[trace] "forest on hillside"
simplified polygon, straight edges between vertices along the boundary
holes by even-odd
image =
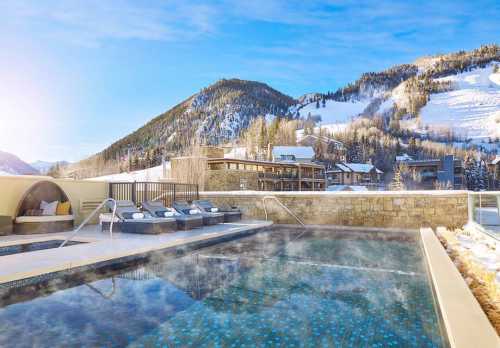
[[[234,79],[218,81],[158,116],[136,131],[114,143],[103,151],[67,168],[55,168],[53,175],[61,175],[82,178],[147,168],[157,165],[173,156],[182,154],[194,143],[214,145],[232,142],[249,144],[251,154],[258,154],[266,144],[282,145],[293,145],[296,141],[296,130],[302,129],[306,135],[314,132],[319,120],[312,115],[301,119],[298,110],[309,103],[315,103],[318,108],[324,105],[326,100],[351,101],[371,97],[371,103],[357,119],[353,121],[345,131],[335,134],[335,139],[344,143],[348,160],[364,162],[369,160],[386,172],[393,172],[393,158],[403,151],[417,158],[436,158],[445,153],[455,154],[464,159],[471,154],[447,144],[463,141],[450,132],[438,134],[419,134],[403,127],[402,122],[411,118],[418,119],[421,108],[429,101],[431,94],[449,91],[454,87],[448,82],[437,82],[435,78],[459,73],[483,66],[495,60],[500,60],[500,45],[485,45],[477,49],[432,57],[426,57],[414,63],[395,66],[381,72],[367,72],[356,81],[334,92],[308,94],[298,101],[275,90],[263,83]],[[386,97],[385,93],[401,85],[407,100],[401,105],[394,104],[388,113],[380,115],[377,110]],[[339,157],[323,155],[326,150],[318,149],[319,157],[327,163],[329,159]],[[331,136],[320,128],[319,133],[326,136]],[[474,147],[469,152],[479,153]]]

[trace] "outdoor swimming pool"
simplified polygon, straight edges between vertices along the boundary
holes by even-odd
[[[0,347],[191,347],[403,347],[442,347],[446,346],[417,235],[391,232],[381,233],[274,227],[252,235],[210,246],[175,257],[156,255],[146,262],[73,276],[71,280],[54,280],[42,286],[32,286],[12,290],[0,299]]]

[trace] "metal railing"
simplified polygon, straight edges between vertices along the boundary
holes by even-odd
[[[91,220],[93,216],[103,208],[108,202],[112,202],[113,204],[112,214],[109,231],[110,233],[110,237],[111,239],[113,235],[112,233],[114,220],[115,218],[117,205],[116,201],[112,198],[107,198],[95,209],[92,212],[76,229],[74,229],[72,233],[63,241],[59,247],[60,248],[64,247],[71,239],[75,237],[78,232]]]
[[[266,206],[265,201],[268,199],[272,199],[276,201],[280,206],[294,218],[298,223],[304,227],[305,227],[305,225],[300,218],[299,218],[285,205],[278,199],[274,196],[264,196],[262,200],[266,220],[268,220],[268,215]]]
[[[132,201],[137,205],[149,200],[161,200],[165,206],[170,207],[174,201],[179,200],[190,201],[199,199],[198,185],[194,184],[171,183],[165,182],[113,182],[109,184],[109,197],[118,200],[128,200]]]
[[[258,176],[260,180],[261,179],[274,179],[278,180],[285,179],[291,179],[295,180],[304,179],[325,180],[325,176],[322,174],[315,174],[315,175],[307,173],[308,174],[302,174],[299,178],[299,174],[285,173],[267,173],[259,172]]]

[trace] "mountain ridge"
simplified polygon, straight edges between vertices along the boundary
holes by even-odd
[[[37,169],[31,166],[25,162],[15,155],[4,151],[0,151],[0,174],[7,175],[35,175],[40,174]]]
[[[434,96],[450,91],[454,86],[446,81],[440,81],[443,77],[452,76],[479,69],[483,69],[488,65],[500,60],[500,46],[494,44],[482,46],[478,49],[419,58],[413,63],[397,65],[380,72],[368,72],[361,75],[359,79],[333,92],[319,93],[309,93],[295,99],[261,82],[236,79],[222,79],[194,94],[167,111],[157,116],[140,128],[115,142],[101,152],[80,163],[99,163],[100,168],[106,166],[100,161],[107,162],[142,161],[150,166],[158,165],[162,158],[182,153],[196,139],[201,143],[213,145],[237,139],[254,118],[260,116],[268,118],[279,117],[306,119],[315,115],[328,132],[333,133],[345,130],[348,124],[360,116],[368,117],[381,116],[386,122],[387,131],[394,133],[412,133],[418,137],[431,137],[431,133],[426,131],[425,126],[417,127],[406,126],[409,120],[418,124],[421,111]],[[117,163],[114,170],[123,171],[123,165]],[[448,136],[451,142],[453,137]]]

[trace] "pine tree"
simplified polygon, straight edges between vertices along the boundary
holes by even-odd
[[[404,184],[403,181],[402,174],[399,167],[397,166],[396,166],[393,179],[390,185],[390,189],[392,190],[399,191],[405,190]]]

